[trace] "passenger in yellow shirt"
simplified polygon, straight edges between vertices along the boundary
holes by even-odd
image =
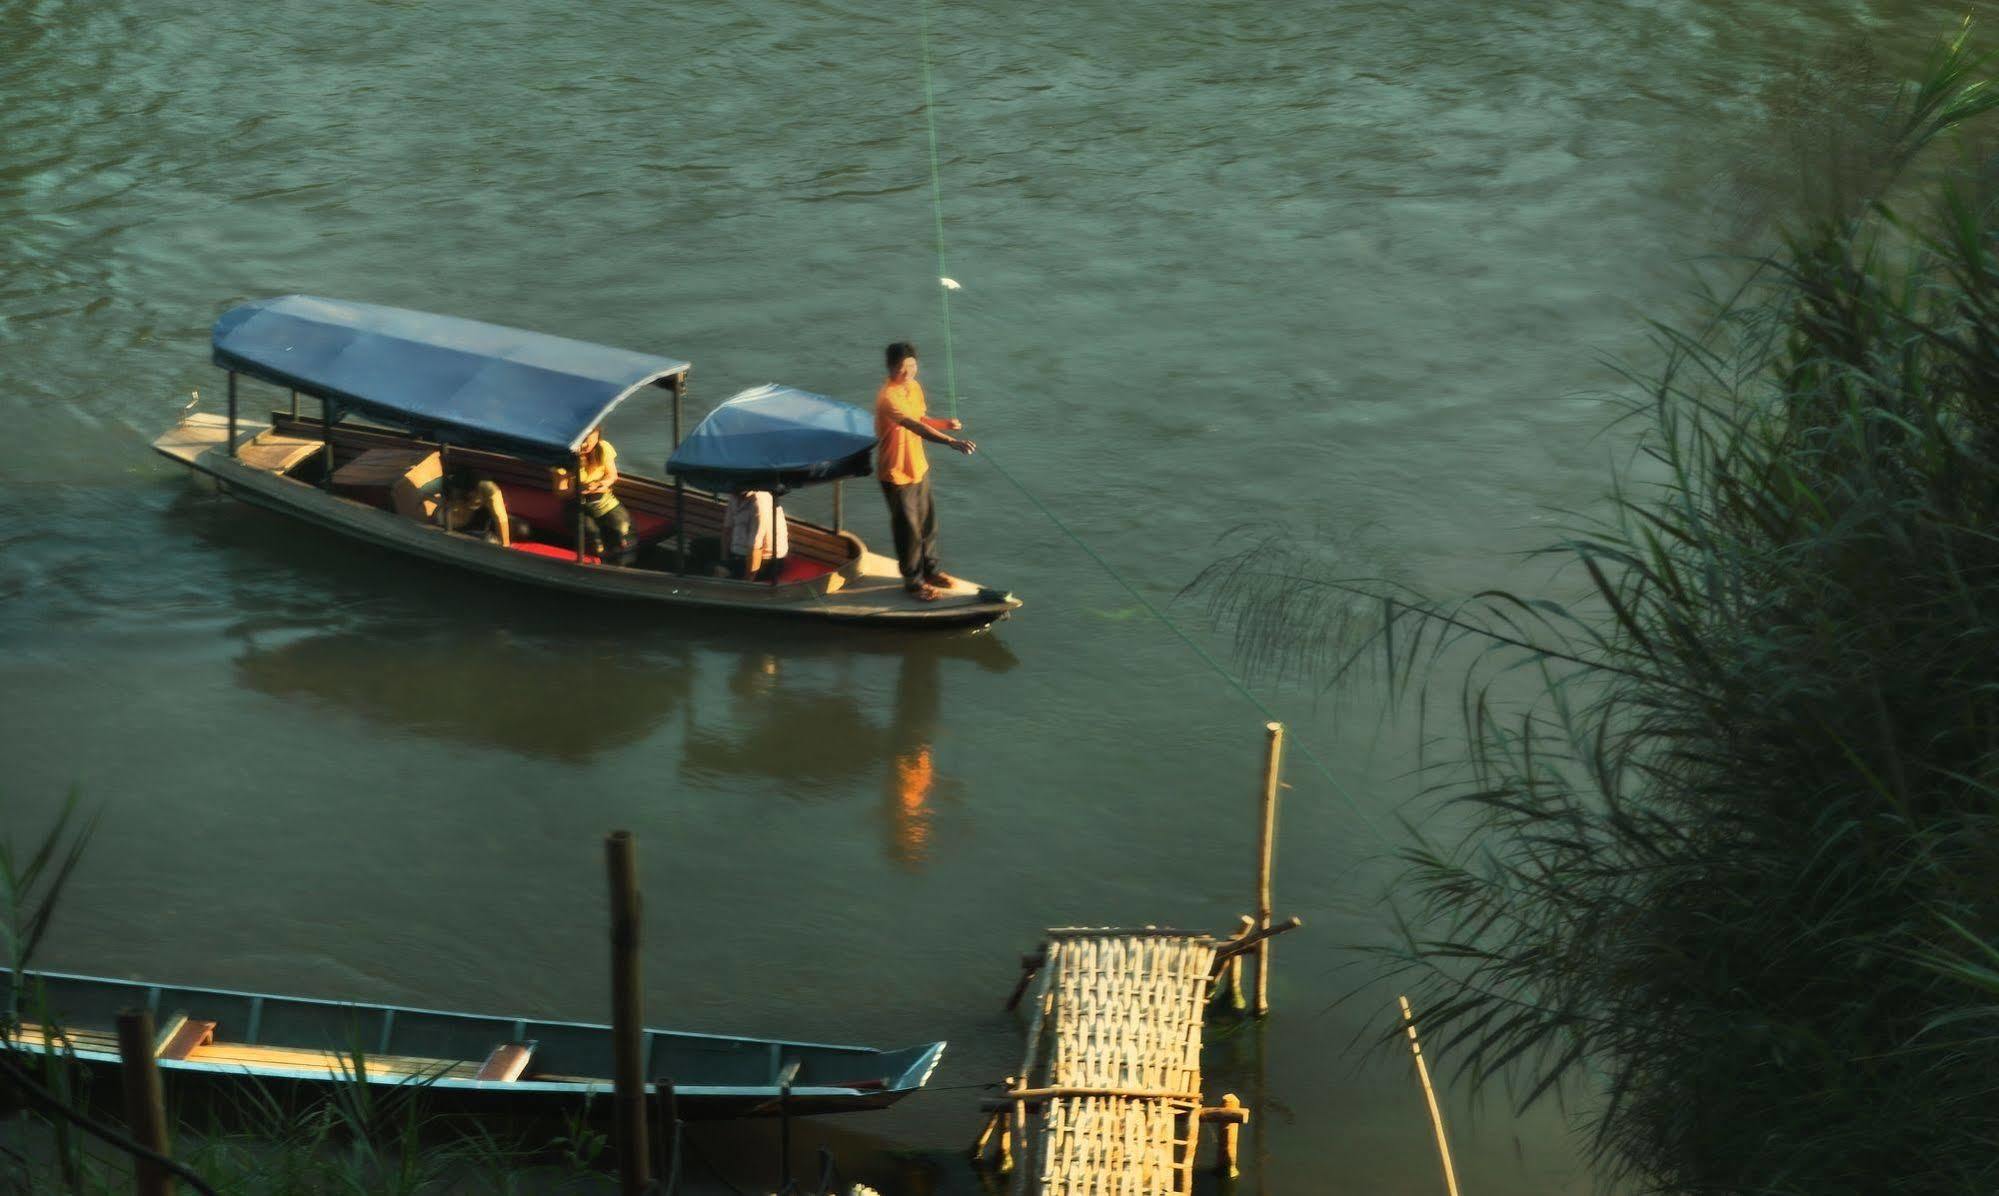
[[[936,520],[923,441],[935,442],[967,455],[976,450],[973,442],[947,434],[963,428],[961,420],[928,418],[922,389],[916,380],[918,371],[917,348],[910,342],[895,342],[886,347],[887,378],[877,394],[874,422],[877,439],[877,473],[888,504],[900,572],[909,593],[924,601],[935,601],[955,580],[940,569],[936,548]]]
[[[602,438],[600,431],[592,428],[579,447],[579,492],[577,498],[587,519],[585,530],[586,548],[610,563],[629,567],[635,558],[637,545],[633,536],[631,517],[617,497],[614,488],[619,478],[614,447]]]

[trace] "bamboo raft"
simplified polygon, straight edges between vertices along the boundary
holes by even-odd
[[[1192,1191],[1201,1124],[1220,1126],[1216,1166],[1225,1176],[1236,1174],[1236,1134],[1249,1115],[1232,1093],[1210,1107],[1202,1096],[1201,1053],[1205,1012],[1218,980],[1233,973],[1233,962],[1269,937],[1300,924],[1293,919],[1265,928],[1246,927],[1230,940],[1169,929],[1053,928],[1042,951],[1023,958],[1023,975],[1009,1006],[1031,992],[1024,1059],[1019,1074],[1007,1078],[1005,1096],[985,1103],[991,1115],[972,1153],[981,1162],[996,1138],[1001,1170],[1011,1170],[1015,1196],[1184,1196]]]

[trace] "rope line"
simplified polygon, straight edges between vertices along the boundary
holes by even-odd
[[[1278,715],[1068,525],[1060,517],[987,450],[981,448],[976,455],[983,458],[1065,536],[1140,604],[1144,611],[1173,634],[1269,722],[1282,722]],[[942,215],[941,185],[929,40],[929,0],[920,0],[922,60],[940,296],[946,351],[947,384],[952,418],[957,418],[958,400],[952,343]],[[1304,739],[1293,737],[1292,743],[1378,840],[1389,846],[1394,844]]]
[[[959,408],[949,299],[950,287],[944,280],[949,276],[946,264],[941,195],[941,175],[935,114],[933,78],[929,42],[929,0],[921,0],[920,36],[934,221],[938,283],[945,348],[948,402],[951,418],[957,418]]]

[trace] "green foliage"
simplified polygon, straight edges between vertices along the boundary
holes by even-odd
[[[1294,546],[1272,540],[1219,564],[1198,583],[1254,662],[1318,660],[1338,675],[1380,659],[1396,684],[1416,684],[1457,646],[1481,651],[1460,690],[1470,750],[1442,787],[1474,826],[1464,838],[1411,849],[1390,970],[1413,977],[1427,1046],[1477,1083],[1507,1082],[1523,1105],[1559,1091],[1580,1097],[1605,1180],[1677,1193],[1999,1192],[1999,677],[1999,193],[1988,170],[1908,172],[1925,145],[1999,103],[1965,31],[1944,44],[1921,79],[1896,95],[1871,175],[1852,203],[1809,220],[1698,328],[1660,328],[1665,366],[1646,382],[1644,461],[1613,493],[1611,514],[1548,550],[1589,579],[1583,602],[1564,604],[1494,590],[1448,606],[1378,582],[1326,578]],[[1886,200],[1914,186],[1930,198],[1907,220]],[[1510,699],[1520,669],[1535,682],[1526,701]]]

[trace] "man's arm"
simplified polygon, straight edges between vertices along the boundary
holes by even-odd
[[[485,497],[490,517],[498,534],[500,544],[504,547],[511,546],[511,537],[510,520],[504,493],[497,484],[490,481],[482,481],[479,486],[479,490]]]
[[[976,446],[973,442],[953,437],[941,431],[935,430],[924,421],[898,416],[898,423],[907,430],[926,440],[947,446],[957,451],[968,454],[974,451]]]
[[[962,420],[955,418],[941,418],[925,417],[921,422],[933,429],[947,431],[955,431],[964,428]]]

